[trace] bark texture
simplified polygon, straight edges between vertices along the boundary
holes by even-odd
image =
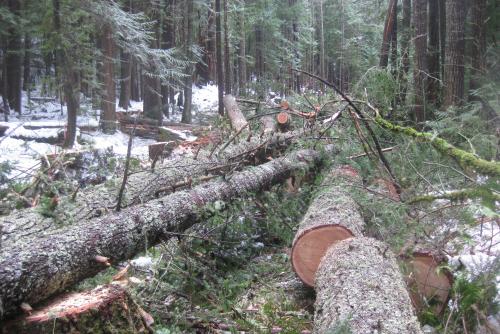
[[[395,25],[397,18],[397,0],[390,0],[387,13],[386,18],[384,29],[382,45],[381,49],[380,56],[379,66],[383,68],[387,67],[389,58],[389,52],[391,45],[391,40],[393,37],[393,33]]]
[[[130,175],[128,179],[127,190],[121,203],[121,207],[136,205],[172,192],[180,188],[179,184],[184,184],[184,187],[197,182],[197,177],[209,174],[217,174],[233,167],[225,167],[240,161],[242,165],[250,163],[248,156],[259,158],[264,157],[275,149],[288,146],[297,133],[288,133],[266,137],[261,140],[252,138],[250,142],[244,141],[237,145],[229,146],[217,156],[211,156],[209,151],[200,151],[197,159],[187,158],[169,161],[157,166],[154,171],[145,171]],[[9,248],[16,244],[19,240],[31,237],[59,228],[63,225],[69,225],[94,218],[100,217],[114,210],[116,204],[117,196],[121,183],[121,179],[114,179],[105,184],[80,190],[77,194],[75,202],[70,196],[61,198],[58,206],[50,217],[42,215],[39,209],[34,208],[17,211],[0,219],[1,232],[0,241],[0,247]]]
[[[246,127],[247,127],[248,123],[245,117],[241,111],[238,106],[235,98],[231,95],[226,95],[224,98],[224,106],[232,126],[235,131],[239,131]]]
[[[344,166],[335,170],[327,176],[320,188],[320,192],[314,199],[300,224],[293,243],[291,257],[294,270],[304,283],[310,286],[315,286],[314,279],[321,259],[330,246],[339,241],[350,237],[363,235],[364,221],[358,210],[358,206],[351,197],[349,191],[349,183],[360,182],[360,177],[356,171],[350,167]]]
[[[106,133],[114,133],[116,129],[116,87],[114,79],[114,63],[115,45],[113,37],[113,32],[111,26],[106,23],[103,27],[102,39],[103,55],[103,69],[104,73],[103,78],[103,92],[101,104],[102,110],[102,115],[100,121],[102,130]]]
[[[316,278],[316,293],[317,297],[315,305],[314,328],[314,333],[327,333],[341,326],[349,328],[351,333],[355,334],[378,333],[390,334],[413,333],[422,333],[419,323],[413,312],[409,296],[394,255],[387,244],[369,238],[357,237],[344,240],[331,247],[322,259]]]
[[[142,205],[129,208],[102,218],[67,227],[38,236],[35,240],[20,241],[9,247],[4,247],[0,252],[0,309],[3,310],[0,319],[18,312],[22,302],[33,305],[55,294],[59,293],[85,278],[92,277],[106,266],[95,259],[97,255],[104,256],[114,263],[128,259],[163,239],[169,238],[171,232],[182,231],[199,221],[203,207],[218,200],[227,201],[258,191],[284,180],[295,172],[306,170],[320,162],[320,154],[312,150],[301,150],[264,164],[233,175],[230,180],[211,181],[187,191],[178,192]]]
[[[13,333],[27,333],[34,334],[57,333],[86,333],[90,334],[113,333],[141,333],[148,332],[149,325],[144,320],[144,311],[136,304],[125,290],[118,285],[108,285],[98,287],[90,291],[65,294],[30,315],[22,316],[7,323],[0,332],[4,334]]]
[[[415,54],[414,59],[415,64],[414,69],[414,104],[413,113],[414,120],[419,128],[426,119],[425,110],[426,104],[427,82],[428,69],[427,64],[427,0],[413,0],[413,23],[415,36],[414,37]]]

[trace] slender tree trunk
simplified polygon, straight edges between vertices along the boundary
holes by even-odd
[[[320,66],[319,72],[321,77],[324,78],[326,74],[325,71],[325,56],[326,52],[325,48],[324,27],[324,21],[323,4],[323,0],[319,0],[319,24],[320,54],[319,52],[320,60]]]
[[[173,0],[168,0],[165,7],[166,11],[164,14],[164,29],[162,39],[162,49],[170,49],[174,47],[175,43],[175,16],[174,11],[175,9]],[[163,109],[164,114],[168,119],[170,116],[170,108],[172,105],[172,111],[173,113],[174,103],[173,99],[170,99],[170,91],[174,89],[170,85],[166,84],[162,84],[161,90]]]
[[[240,13],[238,20],[240,30],[238,52],[239,50],[238,62],[239,78],[239,82],[240,94],[245,95],[246,93],[247,72],[246,53],[246,47],[245,16]]]
[[[131,57],[129,53],[121,49],[120,54],[121,63],[120,69],[121,73],[120,86],[120,91],[119,106],[127,111],[130,105],[131,91],[131,86],[132,64]]]
[[[22,97],[21,93],[22,87],[22,48],[23,50],[21,36],[19,32],[19,28],[13,26],[8,30],[9,34],[6,52],[6,59],[7,65],[6,69],[7,83],[7,98],[11,108],[20,114],[22,109]],[[21,8],[21,4],[20,0],[8,0],[7,2],[9,10],[13,13],[17,21],[19,18]]]
[[[231,94],[232,88],[232,78],[231,61],[229,39],[228,13],[228,0],[224,0],[224,68],[225,82],[224,86],[225,90],[225,94]]]
[[[80,107],[79,94],[79,88],[77,84],[79,79],[79,74],[74,65],[72,57],[73,56],[66,53],[61,63],[62,73],[64,79],[63,84],[64,93],[66,98],[67,106],[67,124],[63,146],[66,148],[72,148],[76,139],[76,126],[77,116]]]
[[[265,91],[263,79],[264,71],[265,68],[263,52],[263,33],[260,21],[255,27],[255,71],[257,82],[257,93],[259,99],[264,99],[264,91]]]
[[[3,50],[2,67],[2,75],[0,85],[1,83],[1,91],[4,116],[4,121],[8,123],[10,112],[10,108],[9,103],[7,97],[7,84],[8,86],[7,77],[7,72],[6,49]]]
[[[486,20],[488,19],[487,10],[487,0],[476,0],[472,2],[471,15],[471,23],[472,27],[471,32],[471,48],[472,62],[470,86],[470,90],[477,90],[480,86],[481,76],[485,75],[486,65],[486,61],[485,57],[486,51]],[[471,95],[471,100],[475,96]]]
[[[444,79],[444,69],[446,49],[446,0],[437,0],[439,7],[439,17],[440,51],[440,78]],[[441,93],[442,91],[443,85],[441,81]],[[442,98],[442,93],[441,96]]]
[[[132,56],[131,63],[131,67],[132,67],[130,79],[131,84],[131,100],[136,101],[140,101],[139,81],[138,70],[138,66],[136,61],[135,61]]]
[[[222,30],[221,23],[221,5],[220,0],[215,0],[216,25],[216,61],[217,73],[218,95],[218,111],[219,115],[224,115],[224,108],[223,104],[224,88],[223,64],[222,59],[222,39],[221,28]]]
[[[23,91],[27,91],[32,88],[31,87],[31,49],[32,45],[31,38],[29,34],[25,34],[24,47],[24,56],[23,83]]]
[[[193,72],[193,67],[190,63],[187,68],[188,76],[186,77],[184,91],[184,104],[181,122],[184,123],[192,123],[192,98]],[[188,60],[192,60],[192,54],[191,49],[192,45],[193,25],[193,0],[186,0],[185,7],[186,5],[185,26],[185,49],[186,55]]]
[[[382,45],[380,55],[379,67],[386,68],[388,65],[389,57],[389,53],[391,45],[391,42],[393,39],[395,24],[397,20],[397,0],[390,0],[389,2],[384,29]]]
[[[446,0],[446,7],[447,23],[446,36],[447,40],[446,49],[444,73],[444,106],[447,108],[453,106],[460,106],[464,101],[464,86],[465,64],[465,35],[466,5],[466,0]]]
[[[440,87],[440,49],[439,4],[439,0],[429,0],[428,3],[429,7],[428,8],[429,11],[428,16],[429,20],[428,25],[429,32],[428,51],[428,68],[429,72],[428,87],[428,92],[429,104],[437,105],[438,103]]]
[[[106,133],[114,133],[116,130],[116,89],[114,77],[114,61],[115,49],[112,29],[108,24],[104,24],[102,34],[103,62],[103,85],[104,83],[101,105],[102,112],[100,122],[101,129]]]
[[[417,127],[421,127],[426,119],[426,104],[427,82],[428,69],[427,62],[427,0],[413,0],[413,14],[414,38],[415,53],[414,58],[415,62],[414,67],[414,100],[413,117]]]
[[[400,104],[404,105],[406,101],[406,96],[408,85],[408,75],[410,67],[410,60],[409,56],[410,52],[411,22],[411,0],[403,0],[402,11],[403,19],[402,17],[401,42],[401,68],[399,74],[400,89],[399,102]]]

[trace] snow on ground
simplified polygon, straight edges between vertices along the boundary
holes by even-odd
[[[56,138],[58,131],[66,125],[66,115],[67,111],[65,106],[61,107],[57,99],[41,101],[35,100],[28,104],[27,94],[23,91],[23,110],[22,115],[18,115],[13,112],[9,117],[9,122],[0,122],[0,124],[9,127],[4,137],[0,137],[0,162],[10,161],[14,168],[9,176],[16,179],[25,176],[29,176],[29,172],[40,165],[40,155],[58,153],[62,150],[59,146],[11,138],[10,136],[20,136],[32,138]],[[98,149],[113,148],[113,152],[122,156],[126,156],[129,136],[119,131],[113,135],[105,134],[99,131],[91,132],[82,132],[79,143],[75,146],[75,150],[81,148],[80,143],[90,143],[91,147]],[[200,116],[215,115],[217,111],[218,93],[216,84],[199,87],[193,85],[193,118],[196,123],[200,123]],[[77,127],[98,128],[100,110],[92,110],[90,102],[83,99],[81,109],[84,114],[77,117]],[[148,154],[148,145],[156,141],[151,139],[134,138],[133,142],[132,155],[138,158],[146,159]],[[143,111],[143,102],[132,101],[129,111]],[[179,107],[175,107],[175,111],[168,120],[173,121],[180,121],[182,112]],[[189,142],[197,138],[190,134],[170,129]],[[35,91],[30,96],[40,96],[39,92]],[[28,127],[45,127],[38,129],[28,129]],[[123,111],[123,109],[117,107],[117,111]]]

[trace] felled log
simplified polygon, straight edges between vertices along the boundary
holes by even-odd
[[[330,248],[321,261],[316,277],[316,297],[314,323],[314,333],[324,333],[333,332],[336,326],[344,326],[349,333],[358,334],[372,333],[399,334],[405,333],[412,334],[422,333],[418,321],[413,312],[407,290],[394,255],[386,244],[370,238],[358,237],[340,241]]]
[[[200,185],[190,190],[182,191],[96,219],[66,226],[58,230],[42,232],[30,239],[21,239],[0,250],[0,300],[2,304],[0,319],[18,312],[22,303],[34,305],[86,278],[94,275],[103,269],[110,263],[117,263],[127,259],[162,240],[169,238],[172,232],[180,232],[198,222],[205,206],[216,201],[228,201],[269,187],[286,179],[293,173],[306,170],[320,162],[321,156],[319,152],[312,150],[301,150],[233,175],[229,180],[214,180]],[[102,262],[103,257],[108,260]]]
[[[236,132],[240,131],[249,125],[245,117],[239,108],[235,99],[234,96],[228,94],[224,96],[223,100],[224,106],[226,110],[230,121],[233,128]]]
[[[121,208],[145,202],[176,190],[180,182],[184,182],[186,186],[197,183],[197,179],[206,175],[216,175],[220,172],[226,170],[228,165],[240,162],[242,166],[249,164],[252,160],[247,157],[260,158],[264,161],[268,154],[274,150],[287,147],[298,133],[289,133],[261,138],[253,138],[249,141],[243,141],[237,145],[230,145],[217,156],[211,155],[209,151],[200,151],[197,158],[185,158],[168,161],[155,167],[154,171],[150,170],[132,174],[128,178],[126,194],[122,199]],[[3,233],[0,237],[0,245],[7,247],[21,239],[31,237],[40,233],[60,227],[59,221],[67,225],[102,216],[114,210],[121,182],[120,178],[95,187],[81,189],[76,193],[69,196],[61,197],[57,206],[50,216],[42,215],[37,208],[32,208],[15,211],[7,216],[0,217],[0,225],[3,225]]]
[[[165,155],[169,155],[172,151],[175,146],[175,142],[171,141],[167,141],[169,142],[159,142],[152,144],[148,145],[148,155],[150,160],[153,161],[157,161],[158,159],[162,159]]]
[[[282,132],[285,132],[289,130],[291,121],[290,120],[290,115],[286,112],[280,112],[276,117],[277,122],[279,130]]]
[[[315,286],[315,276],[321,259],[331,245],[341,240],[355,236],[363,236],[364,222],[356,204],[349,193],[347,182],[360,182],[360,177],[356,171],[347,165],[335,170],[327,176],[320,187],[320,191],[311,204],[300,225],[292,245],[291,257],[293,269],[301,280],[309,286]]]
[[[263,130],[262,132],[265,134],[271,134],[275,132],[276,130],[276,123],[274,119],[270,116],[265,116],[261,118],[261,122]]]
[[[15,333],[21,334],[26,333],[34,334],[57,333],[108,333],[112,327],[114,333],[132,333],[151,332],[152,318],[135,303],[125,289],[118,285],[110,284],[111,285],[100,286],[90,291],[68,293],[57,298],[41,308],[34,310],[31,314],[21,316],[6,323],[1,330],[2,334]]]

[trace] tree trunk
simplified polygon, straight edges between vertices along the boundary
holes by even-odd
[[[34,334],[57,333],[108,333],[111,327],[113,333],[148,333],[152,320],[146,321],[148,316],[132,298],[126,290],[116,283],[103,286],[100,286],[90,291],[68,293],[55,299],[47,305],[29,315],[22,316],[6,323],[0,332],[4,334],[11,333],[27,333]]]
[[[487,0],[477,0],[472,2],[471,15],[471,23],[472,27],[471,32],[471,50],[472,62],[470,86],[470,90],[475,90],[480,88],[480,82],[486,71],[486,61],[485,57],[486,53],[486,22],[488,18],[487,11]],[[471,95],[471,99],[473,100],[473,95]]]
[[[136,61],[135,61],[132,56],[131,63],[131,67],[132,67],[130,79],[131,84],[131,100],[136,101],[140,101],[141,99],[139,85],[139,83],[138,66]]]
[[[225,172],[231,163],[239,162],[243,165],[247,165],[257,161],[264,161],[276,151],[280,151],[288,147],[298,133],[287,133],[285,134],[278,134],[260,139],[256,137],[248,141],[243,141],[236,145],[230,145],[216,156],[211,154],[209,150],[200,151],[196,160],[192,158],[177,159],[160,165],[153,171],[147,171],[131,174],[128,179],[126,196],[122,199],[121,207],[134,206],[151,200],[161,195],[165,195],[198,183],[202,175],[218,175]],[[121,183],[116,179],[108,184],[79,190],[74,199],[70,196],[59,198],[59,203],[52,213],[52,217],[44,216],[37,207],[16,211],[7,216],[0,217],[0,223],[3,227],[2,247],[9,248],[24,239],[37,235],[43,234],[60,227],[59,222],[66,222],[67,225],[100,217],[115,209],[118,190]],[[255,159],[247,159],[250,154]]]
[[[410,67],[410,60],[409,56],[410,52],[411,25],[411,0],[402,0],[403,3],[402,8],[402,26],[401,33],[402,31],[401,42],[401,64],[402,62],[401,68],[399,72],[400,94],[399,93],[398,103],[402,105],[406,104],[406,97],[408,86],[408,75]]]
[[[427,0],[413,0],[413,11],[414,41],[415,50],[414,61],[414,96],[413,119],[419,129],[426,120],[426,101],[428,68],[427,63]]]
[[[190,63],[187,67],[188,76],[186,77],[184,91],[184,103],[182,117],[181,122],[190,124],[192,121],[192,96],[193,74],[194,67]],[[185,4],[186,8],[185,21],[185,48],[186,56],[188,60],[192,60],[192,56],[191,49],[192,45],[193,7],[193,0],[187,0]]]
[[[72,148],[76,139],[76,127],[77,115],[79,112],[80,105],[79,94],[79,87],[77,86],[79,74],[73,63],[72,55],[67,52],[66,53],[61,61],[62,72],[64,81],[63,82],[63,86],[67,104],[67,123],[63,146],[66,148]]]
[[[131,90],[131,86],[132,64],[131,57],[129,53],[121,49],[120,54],[121,63],[120,70],[121,74],[120,83],[120,88],[119,107],[124,108],[122,109],[127,110],[130,106]]]
[[[439,25],[440,33],[440,62],[441,60],[440,68],[441,74],[440,72],[440,76],[443,80],[444,78],[444,69],[446,49],[446,0],[438,0],[439,8]],[[441,84],[441,93],[442,91],[442,82]]]
[[[148,67],[147,70],[149,73],[143,73],[144,89],[144,105],[143,109],[144,116],[161,122],[163,117],[161,102],[161,86],[158,78],[153,76],[155,69]]]
[[[0,253],[0,299],[3,305],[3,313],[0,318],[17,313],[22,302],[33,305],[63,291],[69,287],[85,278],[93,276],[106,267],[102,262],[96,260],[96,256],[107,257],[112,264],[128,259],[154,245],[159,241],[170,237],[172,232],[180,232],[198,222],[205,206],[218,200],[225,201],[267,188],[288,178],[291,174],[311,168],[320,162],[321,153],[311,150],[302,150],[271,161],[267,163],[233,175],[229,180],[211,181],[187,191],[178,192],[142,205],[120,211],[100,219],[69,226],[27,242],[18,242],[12,247],[3,247]]]
[[[22,79],[23,75],[22,70],[22,39],[19,31],[20,27],[14,26],[8,29],[8,34],[6,52],[6,59],[7,67],[6,65],[7,88],[7,99],[11,108],[20,114],[22,110],[22,97],[21,93],[22,87]],[[18,0],[8,0],[7,2],[8,8],[14,16],[17,22],[19,18],[21,7],[21,2]]]
[[[229,119],[233,128],[236,132],[240,132],[240,131],[248,126],[248,122],[247,122],[245,117],[239,108],[235,99],[232,95],[226,95],[224,98],[224,105]]]
[[[391,42],[393,38],[394,29],[397,18],[397,0],[390,0],[387,12],[385,24],[384,28],[382,45],[380,55],[379,67],[386,68],[388,65],[390,46],[391,48]]]
[[[22,89],[25,91],[31,90],[31,49],[32,45],[31,38],[29,34],[25,34],[24,47],[24,51],[23,78],[23,82]]]
[[[316,296],[314,323],[314,332],[318,334],[339,331],[341,326],[347,332],[354,334],[376,333],[397,334],[403,333],[414,334],[421,334],[420,325],[414,313],[405,284],[394,255],[387,244],[365,237],[356,237],[340,241],[330,247],[321,261],[316,277]]]
[[[116,131],[116,90],[114,76],[114,61],[115,49],[113,36],[113,32],[110,25],[105,24],[101,35],[103,52],[103,85],[104,83],[101,105],[102,113],[100,119],[100,125],[103,132],[111,134]]]
[[[260,21],[255,27],[255,73],[257,81],[257,94],[259,99],[264,99],[264,95],[265,89],[263,80],[263,76],[265,68],[263,52],[264,42],[263,37],[263,33]]]
[[[224,99],[224,83],[222,55],[222,39],[221,28],[222,30],[221,23],[221,7],[220,0],[215,0],[216,29],[216,60],[217,74],[218,96],[218,111],[219,115],[223,116],[224,114],[223,97]]]
[[[228,14],[228,0],[224,0],[224,70],[225,82],[224,86],[225,90],[225,94],[231,94],[232,86],[231,79],[232,73],[231,69],[229,37]]]
[[[326,177],[321,187],[322,191],[313,201],[300,224],[292,245],[291,257],[293,269],[301,280],[308,285],[314,287],[316,274],[321,259],[332,244],[341,240],[355,236],[363,236],[364,222],[359,212],[358,207],[349,193],[349,183],[361,183],[361,178],[355,170],[348,166],[343,166],[335,170]]]
[[[429,72],[428,87],[428,103],[436,106],[438,103],[440,88],[440,43],[439,10],[439,0],[429,0],[428,3],[429,7],[428,20],[429,37],[428,44],[428,68]]]
[[[444,107],[459,106],[464,102],[464,85],[465,63],[465,32],[466,10],[466,0],[447,0],[446,3],[446,48],[444,72]]]
[[[8,123],[10,112],[10,106],[7,97],[7,93],[8,89],[7,88],[8,84],[7,75],[7,66],[6,55],[6,51],[4,48],[4,56],[2,60],[2,75],[0,85],[1,85],[2,105],[4,116],[4,121]]]
[[[239,81],[239,87],[241,96],[246,94],[247,73],[246,50],[246,46],[245,15],[239,15],[238,19],[239,29],[240,27],[239,44],[238,48],[239,54],[238,59]]]

